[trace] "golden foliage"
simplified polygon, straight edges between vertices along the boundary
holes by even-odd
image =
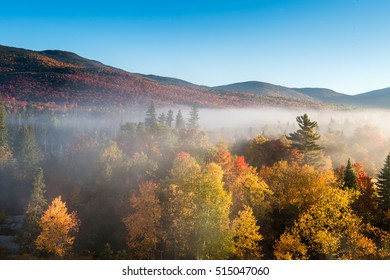
[[[329,188],[322,193],[317,203],[312,206],[306,211],[299,215],[298,219],[294,222],[294,226],[286,231],[275,244],[275,258],[280,259],[369,259],[375,258],[377,246],[373,240],[366,236],[365,224],[363,224],[361,219],[353,213],[350,204],[354,195],[349,191],[345,191],[335,188]]]
[[[232,224],[233,234],[234,235],[235,255],[240,259],[257,259],[262,257],[261,248],[259,243],[263,238],[259,231],[260,227],[256,225],[256,220],[253,214],[253,210],[248,206],[244,206],[244,210],[239,211],[237,218],[233,220]]]
[[[45,251],[52,254],[56,257],[62,258],[70,254],[72,245],[73,245],[75,238],[74,234],[77,233],[80,222],[75,212],[69,214],[65,203],[61,199],[61,195],[53,200],[51,204],[41,218],[39,225],[42,230],[35,242],[38,250]]]
[[[281,161],[276,163],[271,167],[265,167],[261,169],[260,174],[274,194],[274,202],[275,206],[279,211],[293,205],[300,211],[306,210],[318,201],[322,194],[328,190],[331,185],[335,182],[333,171],[323,172],[319,171],[312,166],[307,165],[301,166],[294,164],[289,165],[286,161]]]
[[[133,257],[139,259],[149,259],[153,258],[153,254],[157,244],[161,236],[160,222],[162,211],[159,200],[156,194],[158,187],[158,185],[150,181],[147,181],[140,184],[139,194],[131,197],[130,201],[132,208],[136,211],[123,219],[127,232],[127,244]]]

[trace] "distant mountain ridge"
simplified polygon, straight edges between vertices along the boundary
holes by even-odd
[[[231,84],[222,86],[214,87],[218,89],[229,90],[233,90],[242,92],[246,92],[254,94],[259,95],[274,97],[280,97],[289,98],[297,100],[308,100],[312,101],[313,100],[311,96],[302,93],[293,89],[281,86],[271,84],[263,82],[253,81],[247,81],[249,82],[244,82]]]
[[[50,102],[63,103],[74,103],[82,105],[116,105],[120,106],[149,104],[152,100],[158,105],[181,105],[205,107],[253,107],[264,106],[269,107],[310,108],[316,109],[347,105],[352,106],[390,108],[390,88],[383,89],[352,96],[321,88],[290,88],[257,81],[251,81],[213,87],[201,86],[182,80],[174,78],[132,73],[120,69],[105,65],[100,62],[84,58],[72,52],[57,50],[34,51],[0,45],[0,93],[4,99],[13,98],[22,101]]]
[[[247,107],[270,106],[321,108],[325,105],[315,100],[300,102],[286,98],[276,98],[265,96],[259,96],[244,92],[224,90],[197,85],[176,79],[156,76],[130,73],[113,67],[107,66],[97,61],[87,59],[70,52],[55,50],[36,51],[4,46],[0,46],[0,92],[4,99],[14,98],[21,101],[68,103],[83,105],[107,105],[114,106],[145,105],[153,101],[158,105],[185,105],[189,106],[196,105],[200,107]]]

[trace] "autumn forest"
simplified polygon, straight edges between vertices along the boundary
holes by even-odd
[[[290,119],[288,124],[269,125],[232,131],[204,126],[207,113],[200,107],[184,108],[157,107],[152,103],[143,108],[129,109],[128,117],[121,119],[115,109],[67,108],[42,108],[27,103],[17,108],[8,100],[0,103],[0,259],[268,259],[289,260],[302,259],[390,259],[390,140],[378,127],[362,125],[352,129],[350,123],[333,119],[327,123],[318,121],[308,112],[303,112]]]

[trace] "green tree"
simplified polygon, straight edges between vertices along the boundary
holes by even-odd
[[[379,204],[383,211],[387,212],[390,208],[390,153],[386,156],[385,162],[383,167],[381,170],[378,175],[378,181],[377,183],[379,200]]]
[[[157,124],[157,119],[156,112],[154,104],[154,102],[152,102],[149,106],[147,111],[146,113],[145,122],[146,126],[151,127]]]
[[[195,106],[193,107],[192,107],[189,114],[190,116],[188,122],[188,128],[191,129],[198,129],[199,127],[199,111],[197,107]]]
[[[179,110],[176,116],[175,124],[175,128],[177,129],[181,129],[185,128],[185,122],[182,115],[181,110]]]
[[[291,141],[291,148],[300,151],[304,156],[304,163],[311,165],[318,165],[321,154],[322,148],[316,142],[321,138],[317,131],[318,127],[317,122],[311,121],[307,114],[302,115],[304,116],[298,116],[296,119],[300,128],[295,133],[290,133],[287,139]]]
[[[9,143],[8,130],[6,122],[7,115],[2,102],[0,98],[0,167],[7,161],[12,158],[12,152]]]
[[[34,132],[31,126],[22,125],[19,131],[18,146],[17,144],[16,154],[18,162],[21,167],[24,171],[30,171],[35,169],[40,161],[42,157],[39,146],[37,144]]]
[[[161,113],[158,118],[158,123],[162,125],[164,125],[166,122],[166,118],[165,113]]]
[[[357,189],[357,183],[356,181],[357,177],[355,172],[350,161],[350,159],[349,158],[347,164],[346,169],[344,175],[344,187],[346,188],[353,189]]]
[[[259,232],[260,227],[256,224],[256,220],[253,214],[252,208],[248,206],[244,206],[243,210],[238,212],[238,217],[233,220],[232,225],[233,232],[234,236],[235,255],[240,259],[257,259],[262,256],[261,251],[261,247],[259,243],[263,238]]]
[[[39,222],[42,216],[47,205],[47,201],[44,196],[46,189],[44,178],[43,169],[39,168],[33,182],[33,188],[30,200],[28,204],[27,209],[25,213],[25,217],[20,234],[18,238],[24,252],[31,253],[35,253],[35,244],[34,242],[38,236],[40,231]]]
[[[168,127],[172,127],[172,123],[174,119],[174,114],[172,110],[170,109],[167,114],[166,120],[166,124]]]
[[[102,148],[99,154],[99,163],[101,164],[102,168],[102,172],[107,179],[111,178],[112,175],[115,168],[118,167],[122,160],[123,156],[122,152],[115,141],[110,141],[109,143]]]

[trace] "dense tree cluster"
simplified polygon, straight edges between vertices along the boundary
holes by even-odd
[[[16,118],[8,122],[5,109],[0,111],[0,148],[8,154],[0,153],[0,214],[5,215],[25,215],[21,231],[14,232],[21,247],[17,258],[155,259],[390,259],[389,208],[390,156],[388,156],[376,182],[368,175],[363,164],[349,160],[337,168],[332,168],[315,122],[306,115],[297,117],[299,129],[294,133],[270,140],[264,135],[259,135],[246,141],[229,146],[224,143],[212,144],[198,121],[201,116],[197,107],[192,108],[188,117],[183,116],[181,109],[164,111],[152,104],[147,108],[144,121],[121,123],[116,131],[69,127],[60,123],[54,115],[44,121],[33,114]],[[4,258],[11,256],[4,253]]]

